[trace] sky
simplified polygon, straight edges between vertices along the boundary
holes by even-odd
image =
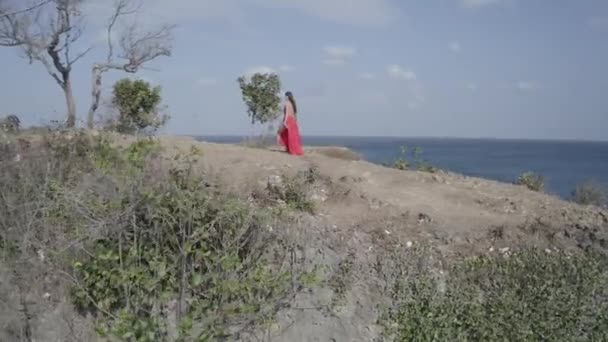
[[[608,0],[190,0],[145,0],[141,13],[128,20],[145,25],[176,24],[173,56],[156,60],[135,76],[161,86],[171,120],[164,132],[171,134],[216,135],[250,134],[252,130],[236,79],[241,75],[260,71],[275,72],[280,75],[284,90],[293,91],[298,103],[300,129],[304,135],[507,138],[608,140]],[[0,112],[18,114],[27,124],[39,124],[52,119],[64,119],[65,103],[61,90],[41,65],[28,63],[15,48],[0,48]],[[111,0],[90,0],[85,8],[87,29],[79,44],[80,48],[94,47],[93,51],[74,66],[73,76],[79,119],[84,120],[90,102],[91,65],[105,56],[103,26],[109,13]],[[109,96],[111,83],[128,74],[113,72],[105,78],[104,96]]]

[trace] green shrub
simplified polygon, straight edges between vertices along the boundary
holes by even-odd
[[[168,120],[168,116],[161,113],[161,89],[159,86],[153,88],[149,83],[142,80],[132,80],[127,78],[116,82],[113,88],[112,103],[118,111],[119,115],[115,128],[118,132],[130,134],[143,131],[149,129],[156,129],[164,125]]]
[[[524,186],[530,190],[540,192],[544,190],[545,185],[544,176],[540,175],[533,172],[526,172],[520,175],[516,183],[518,185]]]
[[[451,267],[447,273],[435,275],[426,268],[401,275],[392,289],[394,304],[385,317],[386,332],[401,341],[601,341],[608,340],[608,282],[608,261],[605,255],[589,253],[569,255],[561,252],[528,249],[514,254],[496,254],[468,259]]]
[[[401,170],[416,170],[424,172],[435,173],[439,170],[425,160],[421,158],[422,150],[421,148],[417,147],[410,149],[406,146],[402,146],[400,149],[400,157],[393,163],[392,167]]]
[[[605,186],[594,181],[587,181],[577,186],[575,190],[572,193],[572,200],[577,203],[583,205],[594,205],[600,207],[608,205],[608,191]]]
[[[280,182],[274,184],[268,183],[267,187],[268,199],[275,204],[277,203],[285,205],[288,208],[292,210],[296,210],[313,214],[315,211],[315,202],[310,198],[309,193],[313,184],[318,180],[319,176],[318,171],[313,168],[308,169],[310,170],[298,172],[294,177],[282,177]]]
[[[25,285],[43,276],[36,252],[45,253],[44,272],[70,283],[73,303],[84,313],[91,313],[95,319],[98,333],[112,340],[137,341],[190,340],[211,340],[226,339],[255,328],[261,323],[272,319],[279,308],[285,305],[294,284],[290,279],[309,279],[285,272],[283,263],[288,247],[276,234],[265,228],[269,216],[262,210],[210,183],[209,178],[198,170],[196,162],[199,150],[169,162],[157,153],[160,148],[154,139],[141,139],[124,148],[115,147],[107,135],[92,135],[79,131],[65,131],[49,135],[19,162],[0,164],[0,233],[0,255]]]

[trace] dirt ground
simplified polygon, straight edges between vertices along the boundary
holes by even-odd
[[[313,290],[301,292],[294,299],[291,307],[283,309],[274,324],[254,334],[240,337],[242,341],[319,341],[325,342],[384,341],[378,321],[389,298],[387,294],[393,270],[402,260],[393,257],[415,246],[431,246],[449,261],[452,257],[482,253],[497,253],[524,246],[578,250],[594,249],[604,251],[608,244],[608,211],[600,208],[579,206],[548,195],[531,191],[523,187],[444,172],[430,173],[397,170],[361,161],[355,153],[343,148],[309,148],[303,157],[293,157],[275,148],[268,150],[200,142],[186,137],[160,137],[167,159],[178,153],[189,153],[194,145],[201,153],[196,166],[230,189],[246,197],[282,177],[295,175],[299,171],[314,170],[317,180],[308,195],[316,204],[315,215],[300,214],[289,227],[270,227],[284,231],[299,245],[294,259],[310,270],[317,268],[321,281]],[[90,321],[78,323],[76,335],[71,318],[78,318],[60,294],[50,288],[40,292],[31,291],[32,302],[39,302],[40,317],[32,323],[33,336],[40,341],[61,341],[66,336],[81,336],[75,340],[92,340]],[[7,326],[11,323],[1,318],[10,316],[26,299],[11,294],[19,289],[9,288],[9,275],[0,268],[0,321]],[[45,291],[49,291],[52,300],[41,300]],[[131,138],[119,137],[117,143],[128,143]],[[428,272],[441,272],[440,268]]]
[[[409,248],[416,245],[433,246],[448,259],[452,256],[505,251],[523,246],[577,250],[592,249],[604,250],[608,241],[608,211],[593,207],[584,207],[518,186],[444,172],[428,173],[391,169],[359,160],[356,154],[342,148],[309,148],[303,157],[290,156],[275,148],[268,150],[246,148],[241,146],[201,143],[186,138],[164,137],[164,145],[185,152],[194,144],[202,150],[201,168],[219,176],[232,190],[250,192],[278,177],[312,169],[323,179],[310,196],[318,203],[315,216],[302,216],[300,225],[291,228],[301,242],[301,260],[306,263],[325,266],[324,279],[339,279],[340,291],[336,289],[335,283],[298,296],[294,307],[281,313],[278,323],[263,336],[243,337],[244,340],[301,341],[382,341],[380,327],[376,324],[386,297],[383,292],[389,284],[378,267],[390,263],[390,251]],[[336,303],[336,292],[341,299]]]
[[[392,169],[355,159],[356,155],[342,148],[310,148],[303,157],[293,157],[275,148],[270,150],[252,149],[239,146],[195,142],[189,138],[163,138],[166,145],[186,152],[193,143],[202,150],[201,167],[217,175],[236,191],[264,184],[270,178],[313,168],[323,177],[327,179],[325,193],[315,194],[319,209],[319,216],[344,229],[360,229],[361,224],[371,226],[385,226],[387,235],[395,234],[413,241],[426,238],[455,242],[468,242],[488,237],[489,231],[499,229],[512,239],[516,239],[516,232],[531,226],[561,226],[560,231],[554,231],[556,235],[565,234],[563,227],[572,226],[595,234],[592,245],[605,246],[606,238],[597,227],[608,228],[608,211],[593,207],[583,207],[546,194],[530,191],[524,187],[444,172],[430,173]]]

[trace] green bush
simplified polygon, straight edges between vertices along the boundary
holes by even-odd
[[[583,205],[594,205],[600,207],[608,205],[608,191],[606,187],[594,181],[587,181],[577,186],[575,190],[572,193],[572,200],[577,203]]]
[[[435,173],[439,170],[421,157],[422,153],[422,148],[416,147],[411,149],[406,146],[402,146],[400,149],[400,157],[391,166],[399,170],[416,170],[424,172]]]
[[[544,190],[545,185],[544,176],[540,175],[533,172],[526,172],[520,175],[516,183],[518,185],[524,186],[530,190],[540,192]]]
[[[26,285],[41,277],[37,251],[45,253],[44,270],[70,284],[73,303],[84,313],[91,313],[95,318],[98,333],[111,339],[128,341],[205,340],[228,339],[272,319],[279,308],[285,305],[294,284],[291,280],[299,277],[284,270],[283,260],[289,251],[278,235],[265,228],[269,214],[237,196],[210,184],[209,178],[197,169],[198,150],[169,162],[159,154],[160,147],[154,139],[141,139],[123,148],[115,147],[108,135],[91,135],[84,131],[64,131],[49,135],[19,162],[0,164],[0,229],[0,255]]]
[[[118,111],[119,115],[115,128],[118,132],[130,134],[143,131],[149,129],[157,129],[164,125],[168,120],[168,116],[161,113],[161,89],[159,86],[153,88],[149,83],[142,80],[133,80],[126,78],[115,83],[113,88],[112,103]]]
[[[594,253],[569,255],[561,252],[528,249],[512,254],[496,254],[477,257],[458,263],[441,276],[424,268],[400,277],[394,286],[393,295],[394,304],[385,317],[386,332],[401,341],[604,341],[608,339],[608,265],[606,256]]]
[[[268,200],[274,204],[284,204],[288,209],[301,211],[313,214],[315,211],[315,202],[309,197],[309,192],[312,186],[319,178],[318,171],[313,168],[308,169],[310,170],[298,172],[294,177],[282,177],[280,182],[274,184],[268,183],[267,186],[267,195],[269,196]]]

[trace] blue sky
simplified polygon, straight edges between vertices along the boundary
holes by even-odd
[[[280,74],[285,90],[293,91],[298,101],[301,130],[305,135],[430,136],[608,140],[608,1],[599,0],[179,0],[145,0],[145,11],[135,18],[145,24],[176,23],[174,56],[150,64],[156,71],[142,71],[138,76],[162,86],[165,100],[172,117],[166,132],[178,134],[249,134],[251,130],[236,80],[239,75],[256,70],[273,70]],[[18,113],[28,124],[61,118],[65,107],[61,91],[40,65],[29,65],[15,49],[0,48],[0,62],[3,68],[0,84],[0,112]],[[81,45],[95,44],[94,52],[75,66],[74,75],[79,117],[84,119],[90,99],[90,68],[105,52],[100,37],[110,1],[89,0],[87,34]],[[106,80],[107,84],[125,75],[113,72]]]

